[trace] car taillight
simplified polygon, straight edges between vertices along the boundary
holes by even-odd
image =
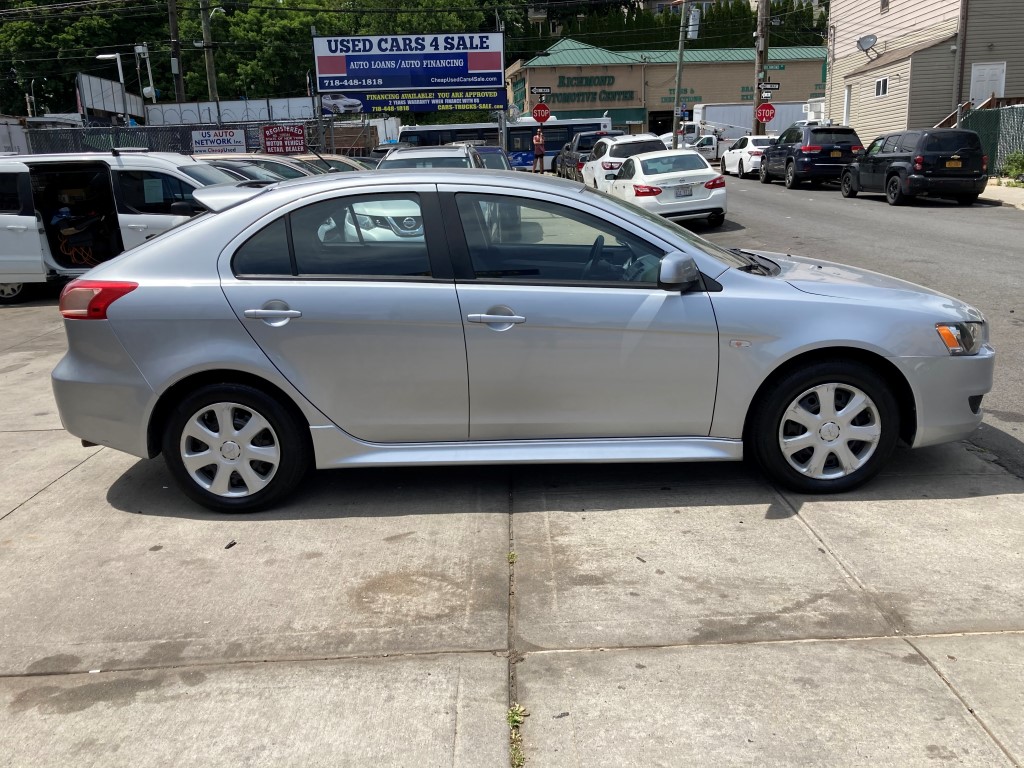
[[[762,156],[763,152],[758,150],[754,150],[749,152],[749,156],[752,157],[758,157]]]
[[[988,166],[988,157],[987,155],[983,155],[982,160],[982,169],[983,173],[987,172]]]
[[[582,171],[586,161],[582,160],[579,160],[577,164],[577,170]]]
[[[859,145],[851,145],[851,152],[856,153],[863,150],[863,146]]]
[[[652,196],[656,196],[662,194],[662,189],[654,186],[640,185],[634,184],[633,186],[635,197]]]
[[[601,165],[603,170],[607,171],[616,170],[620,167],[622,163],[620,162],[602,161]]]
[[[916,156],[914,159],[913,170],[918,171],[923,170],[923,166],[925,158],[922,156]]]
[[[710,180],[704,184],[705,188],[710,189],[716,189],[725,187],[726,185],[724,176],[720,175]]]
[[[136,289],[139,284],[132,282],[122,282],[91,280],[74,280],[63,289],[59,302],[59,310],[63,317],[69,319],[107,319],[107,310],[113,302]]]
[[[816,153],[822,150],[822,145],[805,145],[800,148],[803,153]]]

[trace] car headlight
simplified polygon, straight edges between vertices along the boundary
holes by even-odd
[[[940,338],[950,354],[955,356],[976,355],[987,341],[987,332],[985,322],[956,322],[954,323],[936,323],[936,329]]]

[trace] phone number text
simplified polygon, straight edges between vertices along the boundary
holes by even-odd
[[[327,78],[321,78],[322,83],[322,87],[348,87],[371,86],[379,86],[384,84],[384,79],[349,79]]]

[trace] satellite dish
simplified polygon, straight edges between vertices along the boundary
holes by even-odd
[[[866,35],[857,40],[856,46],[860,51],[866,52],[874,47],[877,41],[877,35]]]

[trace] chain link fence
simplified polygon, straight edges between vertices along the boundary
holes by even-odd
[[[989,158],[990,173],[994,175],[1003,175],[1008,156],[1013,153],[1024,151],[1024,105],[1015,105],[991,109],[974,110],[962,119],[961,126],[979,133],[984,150]]]
[[[108,126],[77,128],[35,128],[26,130],[30,154],[71,153],[98,151],[108,152],[113,148],[138,148],[165,152],[192,153],[192,131],[210,131],[230,129],[244,130],[247,151],[261,151],[262,129],[266,122],[256,123],[232,123],[159,126]],[[359,131],[334,129],[332,122],[313,121],[299,121],[304,125],[307,144],[311,151],[334,154],[367,155],[377,142],[376,129]],[[296,125],[295,120],[283,124]]]

